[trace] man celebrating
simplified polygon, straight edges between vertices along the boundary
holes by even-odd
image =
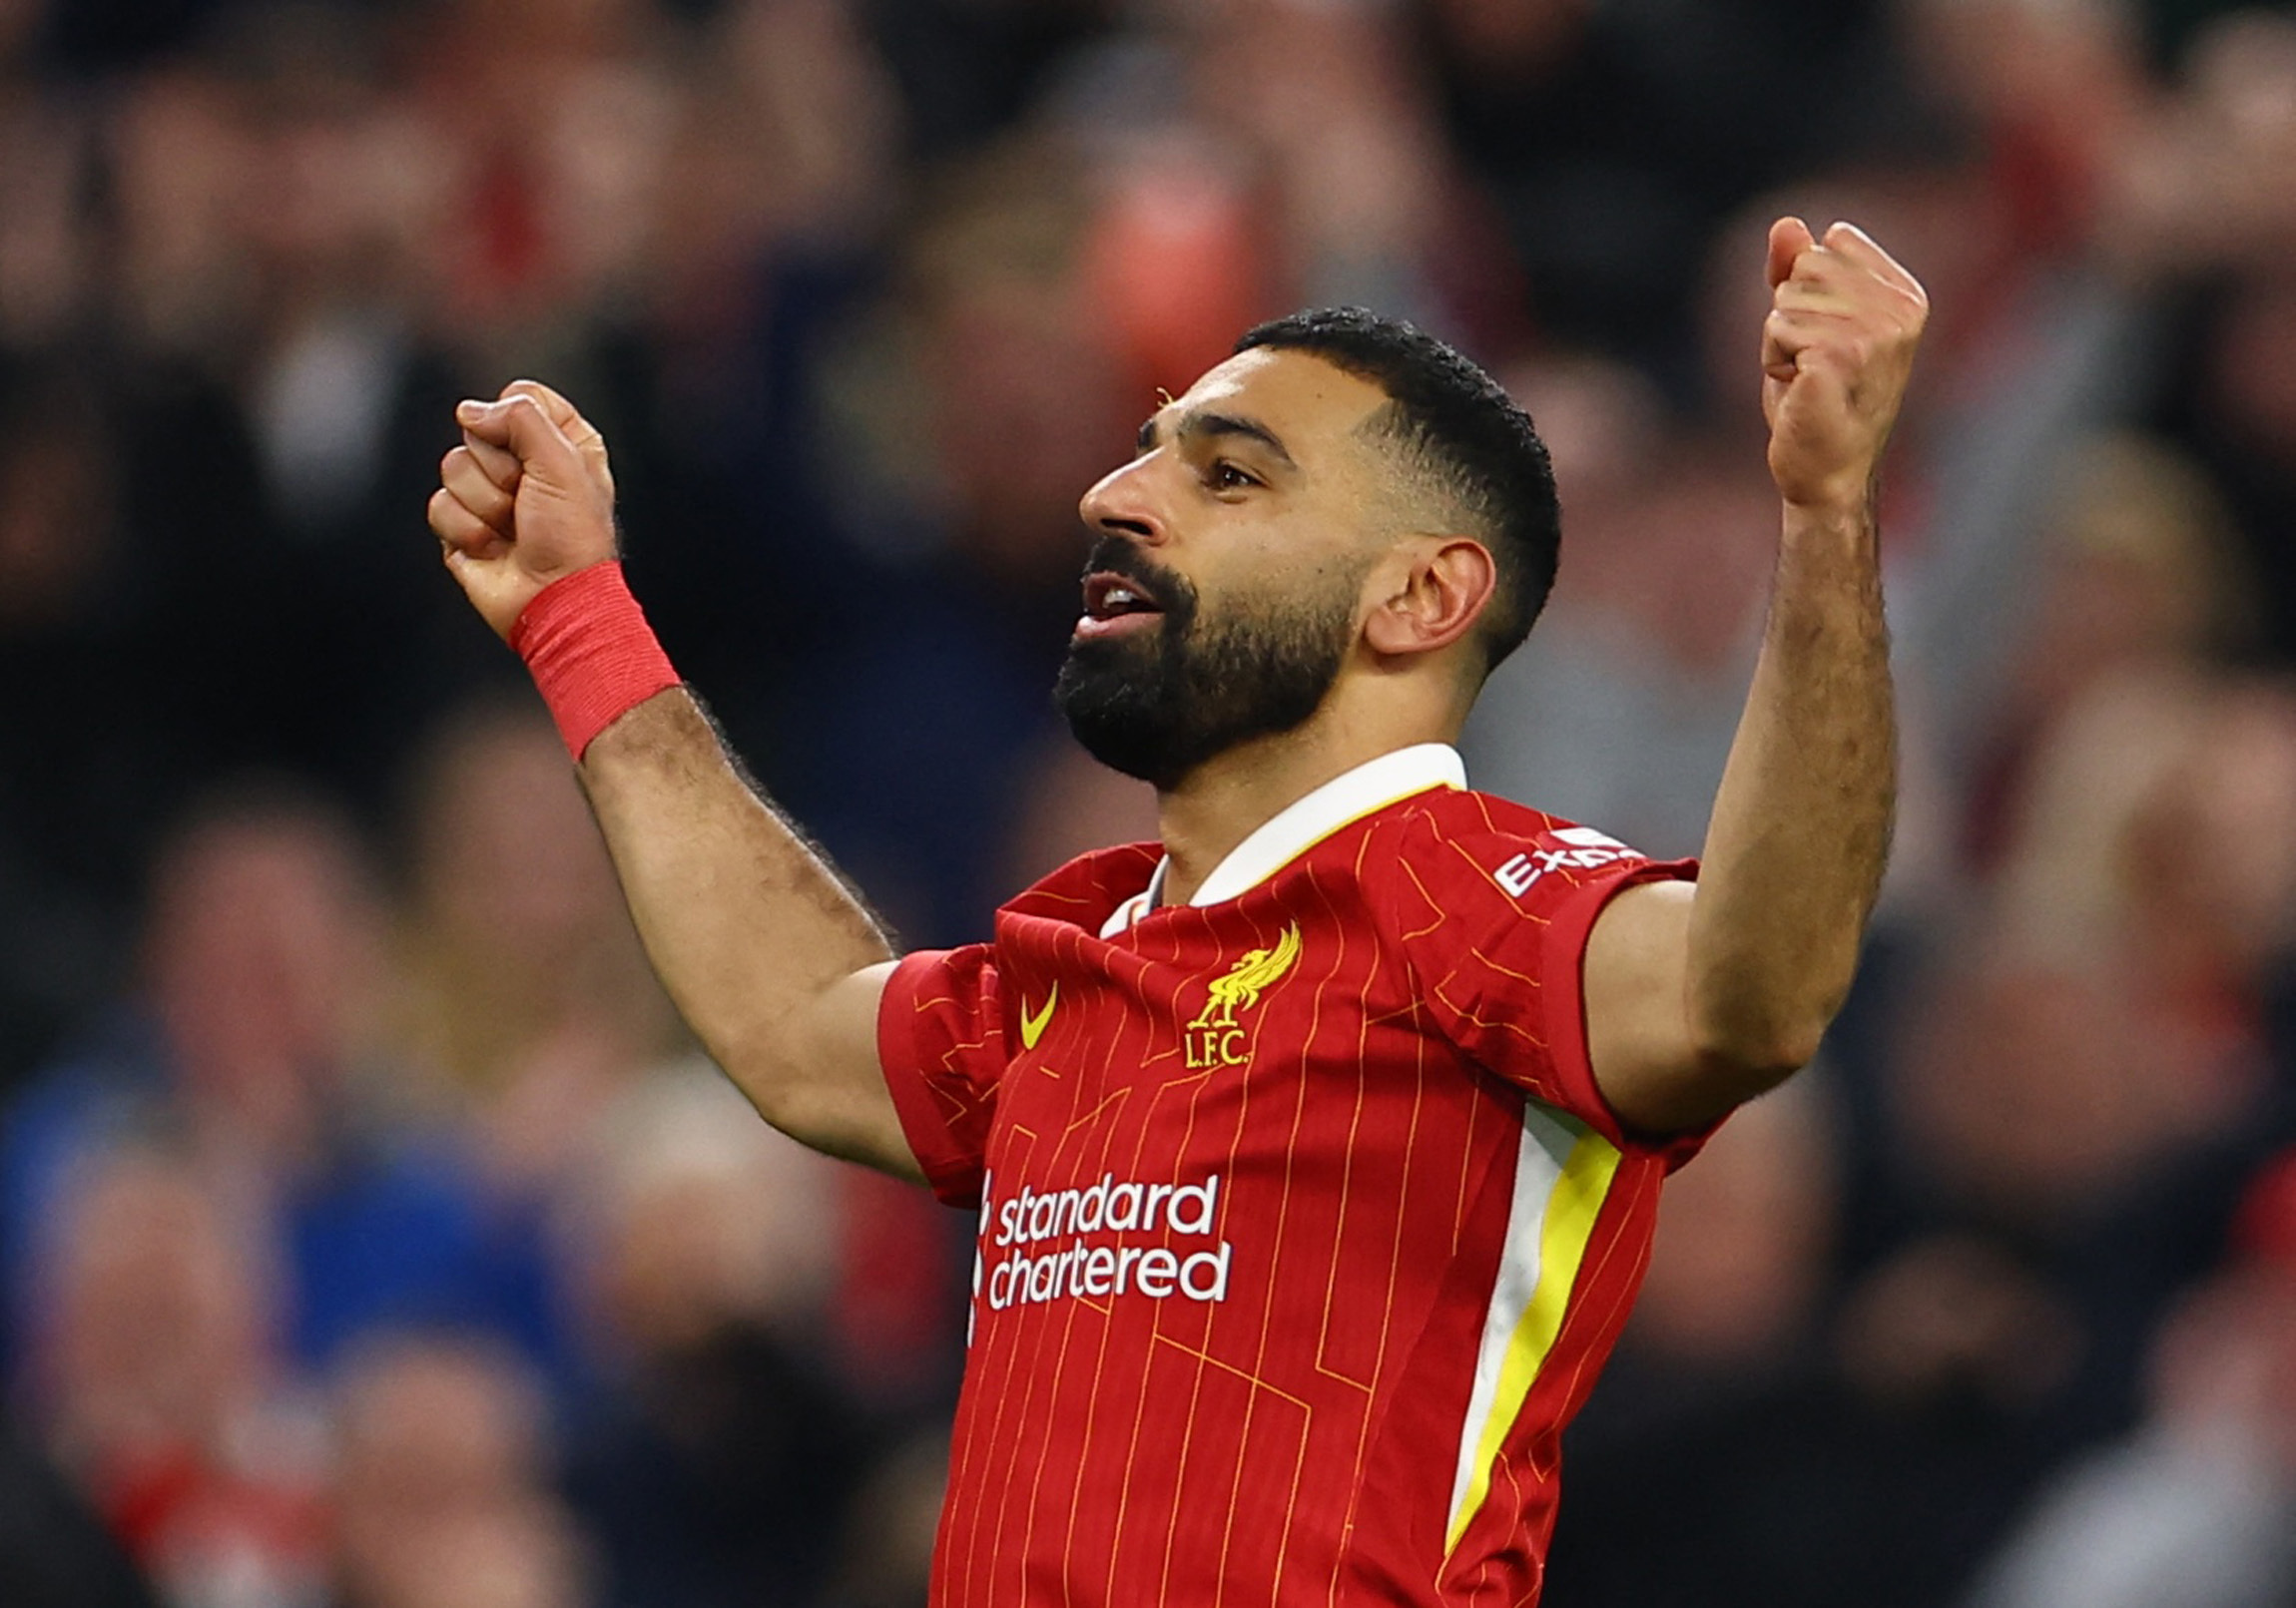
[[[473,605],[526,658],[576,758],[652,958],[694,1031],[769,1121],[816,1148],[917,1178],[980,1216],[971,1339],[933,1577],[936,1604],[1520,1603],[1535,1599],[1555,1507],[1559,1436],[1613,1342],[1643,1271],[1661,1180],[1730,1109],[1805,1064],[1846,991],[1887,852],[1895,739],[1872,507],[1874,480],[1927,311],[1921,286],[1860,231],[1773,227],[1761,380],[1784,526],[1765,641],[1704,847],[1703,869],[1652,862],[1598,832],[1467,791],[1452,743],[1485,676],[1527,633],[1554,576],[1558,514],[1545,453],[1525,416],[1467,360],[1410,327],[1356,312],[1307,313],[1266,325],[1143,426],[1138,455],[1083,496],[1092,546],[1057,702],[1091,753],[1159,790],[1161,841],[1085,855],[1004,906],[991,943],[898,958],[860,901],[745,780],[655,644],[613,561],[612,483],[599,435],[556,393],[522,380],[492,403],[464,402],[429,519]]]

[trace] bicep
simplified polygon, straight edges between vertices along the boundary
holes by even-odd
[[[885,962],[858,970],[824,988],[794,1014],[778,1052],[785,1060],[776,1079],[753,1086],[737,1065],[726,1069],[770,1123],[811,1148],[917,1182],[924,1177],[903,1130],[882,1070],[877,1037],[878,1010],[895,962]]]
[[[1705,1067],[1691,1025],[1688,984],[1690,929],[1697,887],[1686,880],[1659,880],[1628,887],[1607,903],[1588,934],[1582,965],[1582,987],[1590,1068],[1603,1098],[1627,1126],[1647,1134],[1668,1134],[1701,1127],[1723,1115],[1738,1100]]]

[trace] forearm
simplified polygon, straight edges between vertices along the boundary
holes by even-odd
[[[904,1149],[881,1156],[882,1086],[847,1075],[868,1048],[820,1043],[825,1019],[851,1017],[852,1010],[823,1011],[824,997],[894,952],[880,926],[820,855],[755,793],[725,751],[707,717],[684,689],[671,689],[627,712],[588,746],[580,770],[648,954],[681,1013],[706,1047],[771,1122],[822,1148],[896,1167],[907,1162]]]
[[[566,398],[541,383],[519,379],[491,403],[465,401],[455,410],[464,440],[446,454],[427,515],[447,566],[480,615],[524,660],[579,768],[645,946],[674,1001],[705,1046],[769,1121],[811,1147],[918,1177],[877,1054],[875,1022],[892,951],[882,931],[822,858],[753,791],[672,668],[615,563],[613,479],[602,437]]]
[[[1693,1037],[1708,1060],[1760,1087],[1806,1062],[1848,991],[1885,865],[1895,799],[1896,731],[1875,529],[1869,505],[1833,513],[1788,506],[1762,651],[1711,818],[1688,936],[1686,999]]]
[[[1854,225],[1834,223],[1819,240],[1801,219],[1781,218],[1770,229],[1767,274],[1774,295],[1762,341],[1763,406],[1771,431],[1767,462],[1786,509],[1771,604],[1752,687],[1714,804],[1695,893],[1661,882],[1627,889],[1607,905],[1590,934],[1583,966],[1589,1056],[1596,1080],[1624,1122],[1655,1132],[1681,1131],[1710,1122],[1806,1063],[1848,992],[1887,856],[1895,798],[1896,732],[1872,493],[1929,309],[1921,284]]]

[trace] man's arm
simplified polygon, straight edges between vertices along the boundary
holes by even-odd
[[[674,685],[623,710],[601,709],[602,731],[568,737],[642,938],[675,1003],[706,1047],[769,1122],[812,1147],[910,1177],[920,1177],[881,1075],[875,1045],[876,1010],[893,952],[876,923],[821,856],[749,786],[697,703]],[[535,652],[531,634],[521,640],[520,619],[546,588],[614,558],[612,480],[601,438],[562,396],[523,380],[492,403],[464,403],[457,413],[465,440],[446,456],[428,514],[448,566],[482,616],[504,638]]]
[[[1874,516],[1874,483],[1928,308],[1921,285],[1862,233],[1838,223],[1818,243],[1798,220],[1783,220],[1771,230],[1769,270],[1775,301],[1764,330],[1764,404],[1772,434],[1768,460],[1785,505],[1771,608],[1753,683],[1711,815],[1699,885],[1661,883],[1632,888],[1613,901],[1591,932],[1583,965],[1590,1058],[1602,1094],[1629,1125],[1657,1134],[1703,1125],[1806,1065],[1848,991],[1886,860],[1895,796],[1896,738]]]

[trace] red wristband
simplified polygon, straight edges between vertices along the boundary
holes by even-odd
[[[545,587],[521,612],[509,636],[510,645],[525,661],[571,755],[579,763],[591,742],[608,726],[639,703],[681,683],[624,579],[619,561],[596,563]]]

